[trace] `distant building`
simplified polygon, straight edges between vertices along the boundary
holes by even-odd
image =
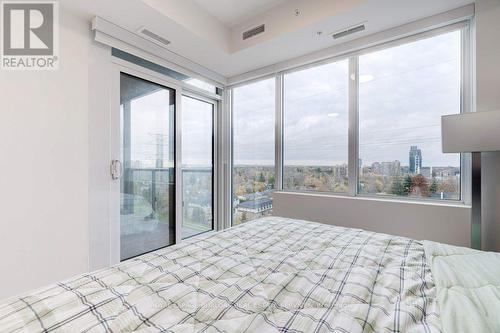
[[[332,170],[334,178],[335,179],[341,179],[347,177],[348,173],[348,168],[347,164],[340,164],[342,165],[337,165],[333,166]]]
[[[421,175],[427,178],[432,178],[432,167],[421,167],[420,172]]]
[[[253,200],[242,202],[238,205],[237,209],[243,212],[243,211],[255,214],[264,212],[265,211],[272,209],[272,199],[270,198],[261,198]]]
[[[399,175],[401,170],[401,166],[400,161],[396,160],[397,161],[389,162],[383,162],[380,164],[381,174],[385,176],[392,176]]]
[[[401,166],[401,173],[406,174],[410,173],[409,166]]]
[[[396,160],[395,161],[389,162],[374,162],[369,169],[370,170],[366,169],[365,172],[371,172],[378,175],[388,176],[392,176],[399,175],[401,172],[401,165],[400,161]]]
[[[410,147],[409,156],[409,163],[410,173],[418,174],[421,172],[422,162],[422,153],[420,148],[419,150],[417,146],[412,146]]]
[[[439,179],[443,179],[451,177],[460,177],[460,168],[458,167],[453,167],[449,166],[451,167],[434,167],[432,171],[433,176]]]

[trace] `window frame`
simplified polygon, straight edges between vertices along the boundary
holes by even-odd
[[[473,112],[472,59],[472,44],[471,19],[466,19],[453,23],[408,34],[392,40],[383,42],[353,51],[294,67],[268,75],[262,76],[227,87],[230,98],[228,117],[231,139],[233,134],[232,119],[233,110],[232,97],[233,89],[273,77],[276,85],[275,94],[275,187],[275,191],[291,193],[302,193],[342,197],[366,198],[376,200],[412,202],[440,205],[471,205],[471,190],[470,186],[471,172],[471,154],[467,153],[460,154],[460,200],[450,200],[412,197],[384,196],[360,193],[358,188],[359,168],[359,57],[365,54],[405,44],[459,30],[461,34],[461,68],[460,91],[460,113]],[[348,99],[349,107],[348,150],[348,193],[340,193],[283,189],[284,162],[283,157],[284,140],[283,136],[284,130],[284,75],[295,72],[346,59],[349,63],[349,95]],[[232,158],[233,146],[229,140],[230,152],[228,175],[230,182],[229,190],[232,195],[232,183],[233,163]],[[228,224],[232,226],[232,213]],[[232,200],[230,206],[232,210]]]
[[[221,216],[222,212],[220,204],[224,199],[219,191],[223,177],[220,177],[219,168],[221,164],[220,126],[222,119],[223,106],[225,102],[224,97],[227,93],[227,89],[223,88],[221,96],[212,94],[198,88],[176,80],[163,74],[144,67],[139,64],[129,62],[118,57],[110,56],[110,70],[112,87],[110,94],[113,103],[110,107],[112,112],[109,119],[110,131],[110,156],[119,156],[116,149],[120,146],[116,141],[119,137],[119,128],[115,125],[120,123],[117,117],[116,108],[119,104],[120,89],[119,74],[124,73],[159,85],[168,87],[175,90],[177,102],[175,116],[176,121],[175,148],[175,178],[176,182],[175,191],[175,225],[176,229],[174,246],[185,240],[182,236],[183,215],[182,202],[182,148],[182,95],[205,101],[214,105],[213,132],[214,139],[213,148],[213,229],[202,234],[205,235],[217,232],[225,228]],[[112,181],[110,187],[108,208],[110,217],[109,226],[109,264],[115,264],[120,262],[120,243],[119,214],[116,209],[119,205],[119,199],[116,195],[119,191],[119,182]],[[92,255],[90,260],[93,266],[101,254]]]

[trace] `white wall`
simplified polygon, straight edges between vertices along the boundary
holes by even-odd
[[[485,111],[500,110],[500,0],[477,0],[476,5],[476,108],[477,112]],[[482,160],[482,217],[483,227],[482,232],[484,250],[500,251],[500,153],[483,153]]]
[[[60,69],[55,71],[0,71],[1,96],[0,101],[0,212],[0,251],[2,255],[0,281],[0,299],[67,278],[88,270],[89,246],[89,191],[89,123],[88,119],[89,103],[95,96],[91,96],[89,66],[103,48],[92,45],[88,19],[80,18],[60,8]]]
[[[406,201],[382,200],[367,198],[358,198],[299,193],[275,192],[273,198],[273,215],[277,216],[314,221],[339,226],[355,228],[408,237],[420,240],[430,240],[462,246],[470,246],[470,208],[462,205],[441,205]]]

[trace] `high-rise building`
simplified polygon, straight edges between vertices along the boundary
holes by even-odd
[[[419,174],[422,166],[422,153],[420,148],[419,150],[417,146],[412,146],[410,147],[409,156],[409,163],[410,173]]]

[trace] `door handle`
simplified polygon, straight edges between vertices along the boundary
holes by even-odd
[[[112,160],[110,166],[110,172],[112,180],[117,180],[121,178],[123,172],[123,168],[122,163],[120,160]]]

